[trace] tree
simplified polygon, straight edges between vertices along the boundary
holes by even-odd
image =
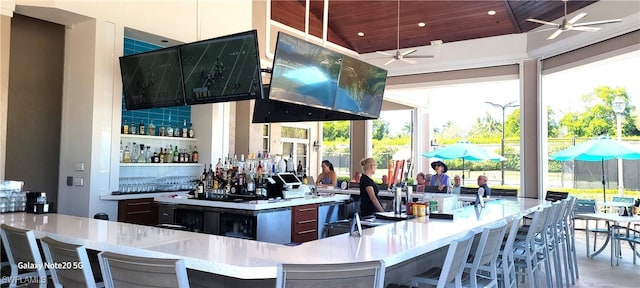
[[[547,106],[547,127],[548,125],[547,132],[547,136],[550,137],[558,137],[559,133],[559,124],[555,121],[554,116],[555,114],[553,110],[550,106]]]
[[[520,108],[516,108],[506,117],[505,122],[505,137],[512,138],[519,138],[520,134]]]
[[[636,106],[630,105],[628,96],[625,88],[618,87],[614,88],[607,86],[600,86],[595,88],[593,92],[580,96],[585,103],[586,110],[582,112],[567,113],[560,119],[560,125],[566,127],[570,136],[581,137],[593,137],[601,135],[616,135],[616,115],[612,108],[612,101],[616,96],[620,96],[627,104],[623,113],[622,126],[622,135],[631,136],[639,136],[640,132],[635,124],[636,116],[632,114]]]
[[[450,120],[444,124],[442,129],[439,131],[438,135],[440,138],[449,139],[455,139],[460,140],[466,138],[465,135],[466,137],[464,130],[459,126],[458,126]]]
[[[373,139],[380,140],[389,135],[389,121],[377,119],[373,121]]]
[[[475,124],[473,125],[468,133],[469,138],[494,137],[501,137],[501,123],[492,117],[490,113],[487,111],[484,117],[478,117]]]
[[[402,129],[402,132],[407,135],[411,135],[412,131],[412,126],[410,122],[405,122]]]
[[[327,121],[323,122],[323,140],[329,141],[333,141],[337,139],[349,139],[350,135],[350,122],[345,120],[346,121]]]

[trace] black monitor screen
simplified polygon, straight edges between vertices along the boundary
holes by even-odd
[[[279,173],[278,175],[284,182],[285,183],[289,184],[290,183],[296,184],[300,184],[300,181],[294,174],[290,173]]]
[[[182,68],[187,105],[262,98],[262,86],[257,39],[257,30],[245,32],[206,40],[179,46],[181,56]]]
[[[342,55],[322,47],[291,36],[279,31],[276,48],[270,86],[269,99],[329,109],[334,107],[336,91],[341,67]]]
[[[342,65],[336,97],[334,109],[339,111],[343,111],[378,118],[380,113],[383,97],[387,74],[386,70],[348,56],[343,56]]]
[[[180,58],[177,48],[166,48],[149,52],[120,57],[120,64],[126,110],[143,109],[161,107],[184,106],[184,96],[180,66]]]
[[[445,189],[439,190],[439,186],[435,185],[429,185],[425,186],[425,193],[446,193],[448,192],[447,189]]]

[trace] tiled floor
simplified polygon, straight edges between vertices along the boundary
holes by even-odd
[[[580,277],[572,287],[603,287],[620,288],[624,287],[635,288],[640,287],[640,257],[636,259],[637,264],[633,264],[632,252],[629,245],[623,245],[622,256],[620,260],[619,266],[615,266],[615,259],[614,266],[610,266],[610,250],[609,246],[599,255],[593,258],[586,257],[585,242],[585,236],[584,232],[576,231],[576,246],[578,259],[579,275]],[[603,243],[604,236],[600,238],[598,244]],[[590,240],[590,245],[594,244]]]
[[[623,258],[620,259],[619,266],[616,266],[615,258],[613,267],[610,263],[610,246],[607,246],[602,253],[593,258],[586,257],[585,240],[585,233],[581,231],[576,231],[576,248],[578,263],[579,278],[574,285],[568,286],[572,288],[590,288],[594,287],[603,288],[636,288],[640,287],[640,257],[636,259],[637,264],[634,265],[630,247],[627,245],[623,245],[622,252]],[[542,287],[547,287],[545,277],[543,274],[539,276],[541,281]],[[598,239],[598,248],[604,241],[605,237],[601,235]],[[527,282],[519,283],[519,287],[528,287]],[[593,249],[593,237],[591,234],[590,243],[591,249]]]

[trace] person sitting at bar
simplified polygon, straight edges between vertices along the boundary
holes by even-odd
[[[416,180],[417,184],[416,188],[416,192],[425,192],[425,188],[428,184],[427,181],[427,177],[423,172],[419,172],[416,176]]]
[[[318,176],[317,180],[316,185],[326,187],[337,187],[338,183],[337,178],[337,174],[334,170],[333,164],[329,161],[324,159],[321,163],[322,171]]]
[[[460,195],[461,191],[461,179],[459,175],[455,175],[454,178],[454,182],[451,191],[452,194]]]
[[[377,212],[384,212],[384,208],[382,206],[378,197],[379,189],[378,185],[373,181],[371,177],[375,174],[376,164],[375,159],[371,158],[366,158],[361,161],[363,174],[360,179],[360,216],[367,216],[372,215]]]
[[[429,185],[438,187],[437,190],[443,193],[447,193],[450,186],[450,181],[449,177],[446,173],[448,170],[448,168],[444,162],[440,161],[435,161],[431,163],[432,170],[433,169],[437,172],[430,177],[430,183]]]
[[[488,179],[485,175],[479,175],[477,179],[477,183],[479,187],[478,189],[478,193],[480,196],[481,194],[483,198],[489,197],[491,194],[491,190],[487,183]]]
[[[360,171],[356,171],[353,176],[353,177],[350,181],[350,182],[355,183],[359,183],[360,181],[360,180],[362,173]]]

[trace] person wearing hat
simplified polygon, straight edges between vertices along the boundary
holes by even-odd
[[[450,181],[449,176],[445,173],[449,170],[446,164],[441,161],[435,161],[430,164],[432,168],[436,173],[431,176],[430,181],[430,186],[438,186],[437,190],[447,193],[450,186]]]

